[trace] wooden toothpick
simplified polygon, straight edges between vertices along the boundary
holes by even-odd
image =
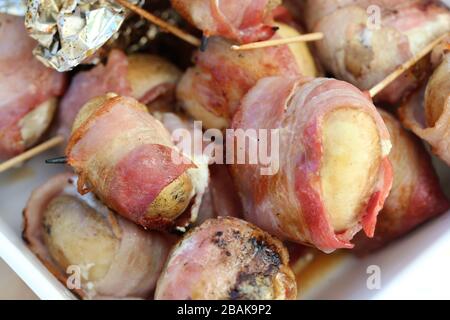
[[[39,154],[56,146],[64,142],[64,137],[60,136],[57,136],[19,155],[4,162],[0,164],[0,173],[5,171],[20,164],[25,161],[30,159]]]
[[[249,50],[269,47],[283,45],[300,42],[316,41],[324,38],[324,34],[319,32],[317,33],[311,33],[293,37],[278,39],[273,39],[265,41],[255,42],[247,44],[241,45],[233,45],[231,48],[236,51]]]
[[[379,83],[369,90],[369,93],[372,98],[374,97],[382,91],[389,85],[393,82],[406,71],[408,70],[428,54],[442,41],[449,35],[445,34],[432,42],[423,49],[415,56],[400,66],[394,71]]]
[[[181,39],[193,45],[194,46],[199,47],[201,43],[200,39],[195,37],[175,26],[163,20],[143,9],[131,3],[126,0],[114,0],[118,3],[129,10],[134,12],[150,22],[171,33]]]

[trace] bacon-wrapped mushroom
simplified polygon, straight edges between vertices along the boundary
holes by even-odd
[[[246,299],[266,300],[285,299],[295,299],[297,294],[295,278],[288,264],[289,260],[287,251],[280,241],[254,226],[240,219],[228,217],[208,220],[198,227],[190,231],[172,250],[162,274],[158,281],[154,299],[202,299],[206,300],[219,299]]]
[[[204,176],[194,162],[181,153],[174,145],[168,132],[161,123],[149,114],[146,107],[133,98],[123,97],[110,94],[92,100],[83,107],[75,120],[73,129],[66,152],[68,162],[80,176],[79,189],[81,193],[92,191],[109,207],[125,217],[146,228],[155,229],[163,229],[175,227],[177,218],[184,212],[190,213],[190,218],[195,221],[197,206],[189,206],[197,201],[202,193],[199,189],[204,188]]]
[[[85,299],[116,298],[148,298],[154,290],[156,283],[168,254],[171,240],[156,232],[146,232],[141,228],[113,213],[92,195],[80,196],[76,188],[76,177],[71,174],[62,174],[52,178],[32,193],[24,213],[24,225],[23,236],[29,247],[49,270],[65,285],[69,284],[76,294]],[[67,279],[70,275],[74,279]]]
[[[450,42],[446,42],[447,49],[447,53],[443,55],[442,61],[434,72],[426,87],[412,95],[402,106],[399,111],[403,124],[421,138],[430,144],[433,152],[450,166],[450,68],[450,53],[448,53],[448,46]]]
[[[273,22],[273,11],[277,6],[281,5],[281,0],[179,0],[171,0],[172,6],[186,19],[202,31],[206,37],[215,36],[221,36],[228,39],[244,43],[265,40],[271,37],[277,29],[271,25]]]
[[[37,43],[29,37],[24,26],[24,22],[22,18],[0,13],[0,120],[0,161],[9,158],[21,153],[38,142],[49,126],[53,118],[57,105],[59,96],[63,94],[65,87],[65,75],[46,67],[33,56],[32,51]]]
[[[391,187],[392,181],[391,166],[387,158],[391,146],[387,129],[371,100],[355,87],[347,83],[333,79],[317,78],[292,79],[281,77],[264,78],[245,96],[239,110],[233,120],[232,128],[247,130],[269,129],[279,133],[279,151],[273,151],[270,169],[259,161],[256,165],[249,162],[242,164],[237,161],[231,166],[234,179],[242,200],[245,218],[265,230],[285,240],[312,245],[326,252],[339,248],[352,248],[351,239],[362,227],[368,236],[372,236],[375,228],[377,214],[382,207]],[[243,151],[246,159],[250,159],[252,148],[242,148],[243,136],[235,144],[238,151]],[[274,139],[267,138],[268,149],[277,150]],[[265,138],[258,136],[258,141]]]
[[[358,6],[368,10],[370,5],[379,6],[382,10],[391,6],[391,11],[400,10],[413,5],[426,3],[424,0],[286,0],[288,6],[291,12],[297,14],[301,14],[305,24],[309,29],[313,29],[323,18],[342,8],[353,6]],[[371,22],[375,22],[373,19]]]
[[[304,75],[309,76],[317,76],[314,60],[306,45],[301,43],[240,52],[230,50],[231,43],[218,37],[209,39],[208,50],[204,52],[198,51],[195,56],[196,66],[187,70],[177,87],[177,97],[183,107],[194,119],[202,121],[205,128],[228,128],[241,99],[260,78],[277,75],[294,76]],[[296,30],[289,26],[279,23],[280,28],[274,38],[294,36],[299,34]]]
[[[318,55],[325,68],[339,78],[348,81],[363,90],[369,90],[397,68],[415,55],[428,44],[443,34],[450,31],[450,13],[447,8],[427,0],[398,0],[394,1],[378,0],[373,1],[363,0],[307,0],[304,9],[305,18],[310,31],[321,32],[325,35],[324,40],[316,43]],[[377,100],[396,103],[408,93],[418,87],[426,74],[422,68],[412,68],[384,90],[377,96]]]
[[[62,100],[59,116],[60,128],[60,132],[66,136],[70,135],[71,129],[76,116],[83,105],[93,98],[111,92],[121,95],[131,96],[138,100],[142,103],[147,105],[156,103],[162,100],[172,100],[174,96],[175,87],[182,73],[173,65],[164,59],[155,55],[143,54],[134,54],[127,56],[121,50],[113,49],[109,54],[107,64],[100,64],[91,70],[77,73],[73,79],[68,91]]]
[[[363,236],[359,236],[355,240],[357,252],[364,253],[378,249],[408,232],[422,223],[436,216],[445,212],[450,208],[450,204],[440,187],[438,178],[431,163],[431,159],[421,141],[401,127],[399,121],[387,113],[379,110],[388,128],[393,146],[389,158],[393,167],[394,177],[392,190],[378,218],[374,239],[369,239]]]

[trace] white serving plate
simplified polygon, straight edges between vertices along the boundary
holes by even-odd
[[[319,280],[304,292],[302,298],[311,299],[450,299],[450,277],[448,273],[450,269],[450,211],[448,213],[428,223],[401,240],[381,251],[364,259],[357,259],[351,256],[345,257],[332,269],[320,275]],[[64,170],[64,166],[44,165],[44,159],[61,155],[62,150],[54,150],[32,160],[21,168],[0,174],[0,256],[41,299],[75,299],[72,294],[52,276],[21,240],[22,211],[31,191],[53,175]],[[379,290],[369,290],[366,285],[368,277],[367,268],[373,265],[379,266],[381,273],[381,286]],[[446,168],[439,174],[450,187],[450,170]]]

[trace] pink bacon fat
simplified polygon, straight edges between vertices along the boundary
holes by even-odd
[[[94,97],[100,96],[109,92],[113,92],[120,95],[131,95],[131,88],[127,80],[126,76],[128,69],[128,62],[125,54],[119,50],[112,50],[108,57],[108,61],[106,65],[100,64],[89,71],[83,71],[78,73],[74,76],[67,92],[61,102],[61,106],[59,114],[59,131],[67,137],[70,135],[73,123],[78,113],[84,104]]]
[[[369,239],[359,234],[355,240],[356,245],[355,249],[357,253],[362,254],[381,248],[390,242],[404,235],[427,220],[445,212],[450,208],[450,204],[440,187],[438,178],[432,165],[431,159],[420,140],[402,127],[399,121],[389,114],[381,110],[379,110],[389,130],[393,147],[389,159],[393,167],[394,175],[393,186],[390,194],[386,201],[384,206],[378,217],[374,238]]]
[[[288,265],[289,259],[287,250],[279,240],[247,222],[236,218],[228,217],[208,220],[198,227],[187,233],[184,237],[172,250],[162,274],[158,281],[157,288],[155,292],[155,299],[166,300],[170,299],[231,300],[258,300],[295,299],[297,294],[295,277]]]
[[[0,13],[0,121],[0,160],[14,156],[23,152],[27,147],[22,134],[20,121],[28,114],[45,103],[63,94],[65,89],[66,79],[65,75],[54,70],[46,67],[33,56],[32,51],[37,43],[29,37],[25,28],[23,18],[8,15]]]
[[[390,148],[389,133],[380,116],[369,98],[352,85],[338,80],[322,78],[310,78],[292,79],[280,77],[263,78],[244,98],[240,108],[233,121],[233,129],[276,129],[280,134],[279,169],[274,175],[261,175],[261,164],[232,164],[232,173],[243,203],[245,218],[267,231],[283,239],[311,245],[327,252],[340,248],[352,248],[351,239],[362,228],[369,237],[373,236],[377,215],[390,191],[392,180],[391,166],[387,158]]]
[[[109,95],[92,100],[82,108],[75,121],[74,128],[66,152],[68,162],[80,176],[79,189],[82,194],[92,190],[104,203],[125,217],[147,228],[162,229],[172,227],[176,218],[186,209],[194,195],[194,189],[189,170],[196,167],[191,160],[183,156],[174,146],[169,133],[160,122],[151,116],[145,107],[132,98]],[[173,155],[177,155],[177,159],[173,159]]]
[[[306,2],[304,13],[307,18],[310,32],[323,32],[325,36],[324,40],[315,43],[319,57],[325,68],[336,77],[349,82],[355,85],[362,90],[368,90],[380,82],[398,67],[416,55],[427,45],[440,36],[450,31],[450,13],[447,9],[429,0],[409,1],[401,0],[397,1],[377,0],[373,1],[365,0],[312,0]],[[393,104],[400,102],[404,96],[419,87],[428,74],[426,65],[417,64],[416,68],[411,69],[377,95],[376,100]],[[378,16],[377,11],[368,10],[369,6],[374,10],[380,9]],[[379,16],[379,25],[375,25],[376,20]]]
[[[24,211],[23,237],[30,249],[53,274],[66,286],[69,274],[65,272],[69,265],[78,266],[82,272],[81,287],[74,289],[74,293],[83,298],[88,299],[148,298],[153,291],[169,251],[171,241],[157,232],[146,232],[141,228],[110,211],[92,195],[81,196],[77,192],[76,181],[77,177],[68,173],[54,176],[32,193]],[[96,254],[102,248],[101,259]],[[65,230],[68,224],[72,226]],[[76,253],[83,250],[81,255]],[[106,262],[108,267],[103,266]]]
[[[76,116],[84,104],[94,97],[100,96],[110,92],[126,96],[132,96],[140,102],[147,105],[158,99],[165,98],[171,98],[174,92],[176,84],[180,76],[180,71],[174,66],[164,59],[157,56],[146,54],[135,54],[128,56],[123,52],[117,49],[112,49],[108,56],[107,64],[100,64],[90,70],[77,73],[74,77],[67,92],[61,102],[61,106],[59,114],[59,129],[60,133],[67,137],[70,135],[71,129]]]
[[[172,6],[186,19],[191,23],[204,32],[204,36],[219,36],[243,43],[259,41],[268,39],[275,33],[276,29],[272,25],[272,12],[277,6],[281,4],[281,0],[180,0],[171,0]]]

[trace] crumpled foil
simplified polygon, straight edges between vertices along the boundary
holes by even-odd
[[[26,12],[27,8],[26,5],[26,0],[0,0],[0,13],[4,13],[12,15],[20,16],[24,16]]]
[[[111,0],[28,0],[28,9],[25,20],[25,24],[29,31],[31,36],[38,41],[38,46],[33,50],[34,55],[46,65],[61,72],[70,70],[91,56],[119,30],[128,12],[123,7]],[[129,0],[129,2],[137,4],[140,0]]]

